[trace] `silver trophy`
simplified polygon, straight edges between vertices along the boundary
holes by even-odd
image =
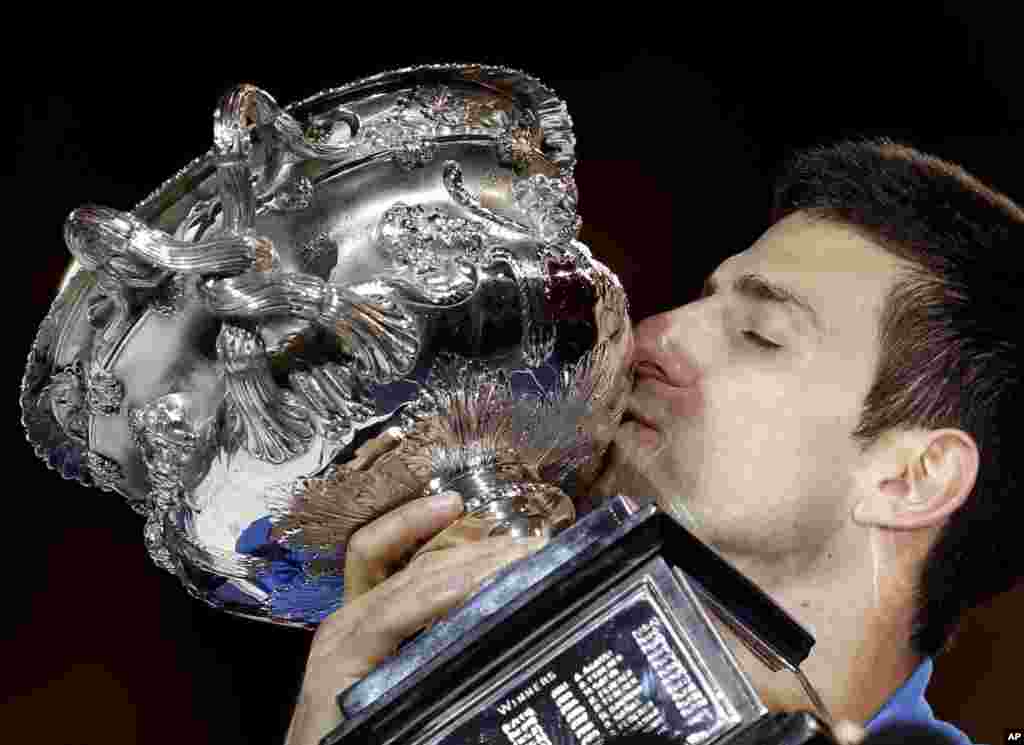
[[[501,534],[554,536],[545,549],[501,573],[467,603],[407,643],[396,656],[338,699],[347,721],[324,742],[454,743],[494,736],[513,742],[597,742],[609,733],[655,727],[696,744],[784,725],[772,720],[704,611],[705,603],[770,663],[795,670],[814,640],[755,587],[658,509],[620,496],[595,507],[587,496],[631,391],[632,338],[625,294],[617,278],[578,239],[575,139],[566,106],[546,86],[524,73],[492,66],[453,64],[399,69],[336,88],[283,108],[258,87],[243,84],[226,93],[214,111],[214,145],[128,213],[91,205],[74,210],[65,222],[65,241],[74,258],[30,353],[21,393],[23,423],[35,452],[64,477],[121,494],[145,519],[144,540],[154,563],[177,576],[192,595],[225,612],[277,624],[313,628],[342,604],[345,545],[359,527],[412,498],[451,489],[464,496],[465,515],[420,551]]]
[[[323,92],[284,108],[257,86],[240,85],[223,96],[214,113],[213,146],[128,213],[89,204],[71,212],[63,233],[74,260],[36,339],[22,386],[23,421],[35,452],[64,477],[120,493],[145,518],[145,542],[155,563],[178,576],[192,595],[228,612],[280,624],[313,627],[342,604],[345,542],[365,522],[424,492],[456,489],[466,498],[466,517],[425,549],[501,533],[553,535],[575,520],[576,504],[621,419],[630,383],[631,331],[624,292],[616,277],[579,242],[573,129],[565,104],[540,82],[520,72],[477,65],[439,65],[396,70]]]

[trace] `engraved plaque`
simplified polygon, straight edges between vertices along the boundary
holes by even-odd
[[[413,740],[424,745],[457,745],[486,742],[507,745],[594,745],[614,735],[641,730],[662,732],[693,744],[713,741],[764,712],[743,676],[732,666],[723,674],[720,642],[683,578],[674,577],[662,559],[656,557],[611,592],[605,594],[553,635],[555,641],[539,645],[512,670],[485,678],[486,685],[476,685],[474,694],[459,696],[459,710]],[[717,642],[714,649],[706,646],[711,638]]]

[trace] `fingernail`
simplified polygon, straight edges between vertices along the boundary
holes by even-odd
[[[448,511],[458,508],[462,509],[463,505],[463,501],[460,494],[453,490],[447,490],[429,498],[429,502],[430,506],[437,510]]]

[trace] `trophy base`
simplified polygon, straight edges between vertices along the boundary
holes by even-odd
[[[544,549],[498,573],[482,590],[338,698],[347,720],[321,742],[328,745],[342,741],[394,745],[451,745],[468,742],[500,742],[517,745],[553,742],[596,745],[610,736],[636,730],[656,731],[689,743],[730,742],[764,720],[768,712],[706,614],[700,596],[709,589],[734,613],[743,614],[763,635],[766,643],[797,666],[808,653],[814,640],[753,584],[653,505],[643,507],[618,496],[553,539]]]
[[[655,731],[692,743],[712,741],[758,719],[767,712],[711,627],[684,575],[675,574],[661,557],[655,557],[624,578],[618,576],[517,644],[503,651],[497,659],[445,692],[434,691],[436,704],[413,715],[398,717],[376,732],[376,742],[398,745],[459,745],[469,742],[503,742],[513,745],[541,743],[598,743],[610,737],[634,731]]]

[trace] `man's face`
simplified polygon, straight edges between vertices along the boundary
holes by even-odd
[[[879,357],[877,320],[899,264],[881,248],[845,227],[810,220],[799,212],[773,226],[752,247],[724,261],[712,275],[713,292],[692,303],[642,321],[635,329],[637,378],[625,421],[616,438],[609,468],[598,487],[602,494],[657,495],[659,504],[725,553],[813,558],[848,521],[858,452],[852,437]],[[770,299],[770,284],[789,292],[807,305]]]

